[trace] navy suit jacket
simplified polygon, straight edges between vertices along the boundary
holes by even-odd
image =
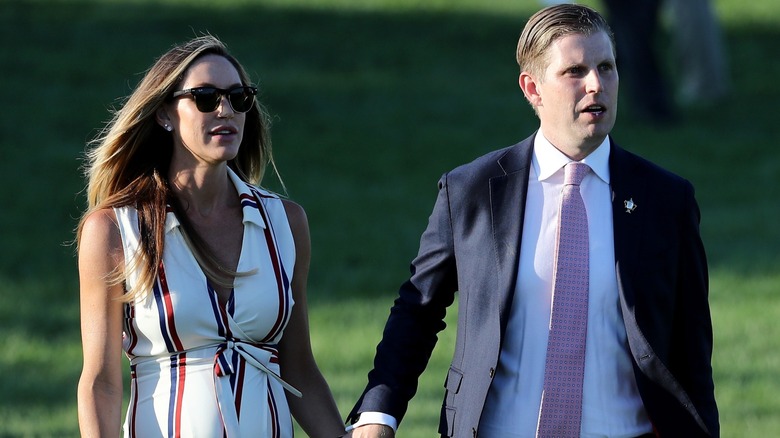
[[[373,411],[388,413],[401,421],[442,328],[446,309],[458,295],[458,328],[454,356],[445,383],[446,390],[439,429],[442,436],[477,437],[480,418],[499,357],[516,284],[520,244],[533,144],[533,135],[514,146],[489,153],[444,175],[439,182],[439,193],[427,227],[421,238],[419,253],[411,264],[411,277],[400,288],[377,351],[367,388],[349,416],[353,421],[360,412]],[[720,436],[711,367],[712,331],[708,299],[708,279],[706,259],[699,231],[700,215],[691,183],[621,148],[612,141],[609,161],[614,224],[615,257],[620,301],[639,392],[658,437]],[[638,207],[628,214],[623,201],[633,199]]]

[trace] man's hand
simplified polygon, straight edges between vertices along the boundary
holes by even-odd
[[[395,436],[394,430],[390,426],[375,424],[366,424],[368,425],[359,426],[352,430],[346,437],[359,438],[394,438]]]

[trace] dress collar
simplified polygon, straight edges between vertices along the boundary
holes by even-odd
[[[261,194],[257,189],[253,189],[250,185],[241,179],[233,170],[228,167],[227,170],[229,178],[235,188],[241,202],[243,214],[243,222],[255,224],[262,228],[266,228],[266,224],[259,210],[261,201],[259,198]],[[181,225],[172,208],[167,205],[165,229],[166,233],[171,231]]]

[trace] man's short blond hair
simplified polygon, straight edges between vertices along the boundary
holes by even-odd
[[[574,4],[559,4],[542,9],[530,17],[520,36],[516,52],[517,61],[521,71],[525,71],[540,77],[548,64],[547,56],[549,47],[559,38],[571,34],[578,34],[591,35],[603,31],[608,35],[612,43],[613,53],[615,53],[615,42],[613,33],[604,17],[593,9],[586,6]]]

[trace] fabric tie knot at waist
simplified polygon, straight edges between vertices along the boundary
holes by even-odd
[[[280,375],[270,368],[271,364],[278,365],[279,361],[278,354],[278,350],[275,344],[259,344],[247,342],[239,340],[227,340],[218,346],[215,356],[214,367],[215,375],[217,378],[230,376],[236,373],[236,367],[239,362],[236,354],[243,358],[246,362],[280,383],[288,392],[298,397],[302,396],[301,392],[288,383],[283,380]]]
[[[266,376],[266,383],[262,384],[260,391],[268,391],[271,395],[270,380],[275,380],[285,389],[300,398],[302,393],[284,381],[274,369],[278,369],[278,351],[275,345],[248,342],[235,339],[228,339],[218,345],[214,360],[214,381],[216,392],[216,399],[223,423],[224,436],[230,438],[242,436],[238,420],[238,408],[234,402],[233,377],[241,374],[243,365],[241,359],[247,364],[256,369]],[[259,430],[267,430],[268,424],[265,418],[266,424],[262,425]],[[262,422],[264,417],[260,416]]]

